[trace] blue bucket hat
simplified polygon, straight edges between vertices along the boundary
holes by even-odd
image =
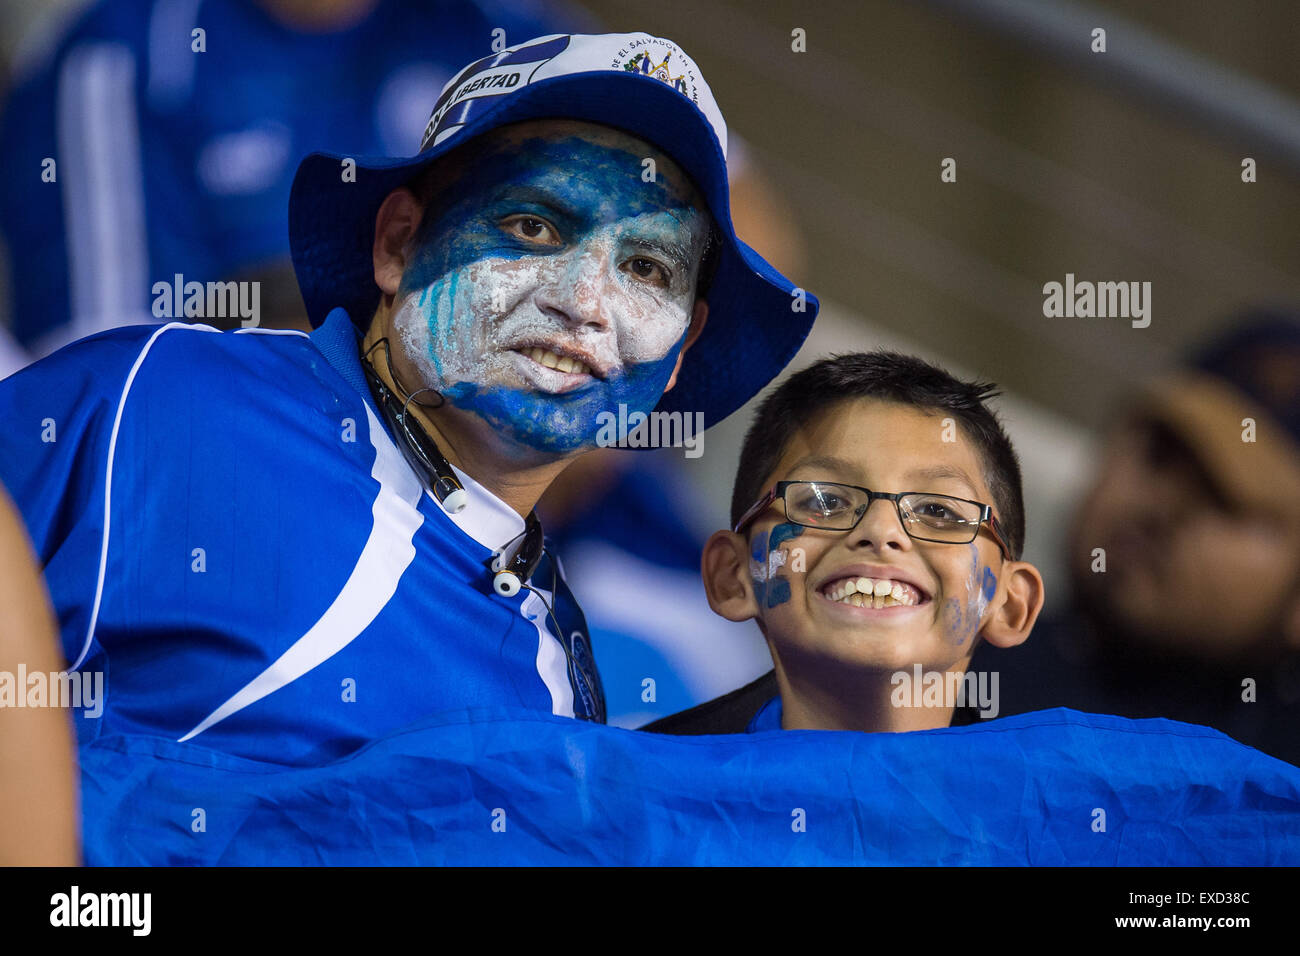
[[[297,278],[313,328],[320,325],[331,310],[342,306],[359,326],[368,323],[381,297],[373,278],[372,252],[377,211],[389,192],[408,183],[423,167],[484,132],[506,124],[533,119],[571,119],[603,124],[637,136],[665,151],[693,180],[713,217],[719,242],[716,271],[707,294],[709,313],[703,332],[688,352],[674,389],[662,396],[656,411],[703,412],[706,427],[729,415],[765,387],[789,363],[807,336],[818,309],[817,298],[796,287],[737,237],[731,222],[726,164],[727,126],[695,62],[671,41],[644,34],[601,35],[554,35],[528,41],[470,64],[444,87],[436,102],[419,152],[410,158],[358,157],[316,152],[301,161],[292,186],[289,209],[290,248]],[[348,162],[355,162],[355,181],[344,181]]]

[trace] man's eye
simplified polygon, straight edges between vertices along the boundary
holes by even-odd
[[[502,221],[502,227],[512,235],[536,243],[550,245],[558,245],[560,241],[557,233],[553,226],[545,220],[535,216],[527,215],[518,215],[509,217]]]
[[[667,287],[671,276],[668,270],[653,260],[642,257],[635,257],[625,262],[625,269],[641,280],[649,283]]]

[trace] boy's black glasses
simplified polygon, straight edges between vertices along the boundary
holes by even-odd
[[[921,492],[883,493],[852,485],[818,481],[780,481],[760,498],[740,519],[733,530],[738,534],[777,499],[782,500],[787,521],[801,526],[833,531],[849,531],[857,525],[875,499],[884,499],[894,502],[902,528],[912,539],[930,542],[962,544],[974,541],[985,522],[1006,559],[1012,558],[1003,533],[990,505],[955,497]]]

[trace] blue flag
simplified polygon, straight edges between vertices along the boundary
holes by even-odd
[[[903,734],[796,731],[701,737],[663,737],[510,708],[441,713],[318,766],[281,767],[151,735],[106,735],[81,747],[85,857],[89,864],[370,865],[451,864],[688,864],[1271,865],[1300,863],[1300,769],[1246,747],[1212,729],[1165,720],[1136,720],[1053,709],[971,726]]]

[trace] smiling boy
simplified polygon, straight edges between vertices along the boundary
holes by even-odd
[[[788,379],[763,401],[744,442],[732,499],[732,530],[716,532],[705,545],[701,571],[713,611],[733,621],[757,620],[775,663],[774,673],[732,694],[648,726],[649,730],[671,733],[709,733],[787,729],[906,731],[948,726],[958,702],[947,689],[958,687],[979,641],[1006,648],[1025,641],[1043,604],[1044,590],[1039,571],[1019,558],[1025,528],[1019,469],[1012,446],[986,402],[994,393],[989,385],[965,383],[918,359],[886,351],[826,359]],[[935,676],[921,689],[911,686],[918,674]]]

